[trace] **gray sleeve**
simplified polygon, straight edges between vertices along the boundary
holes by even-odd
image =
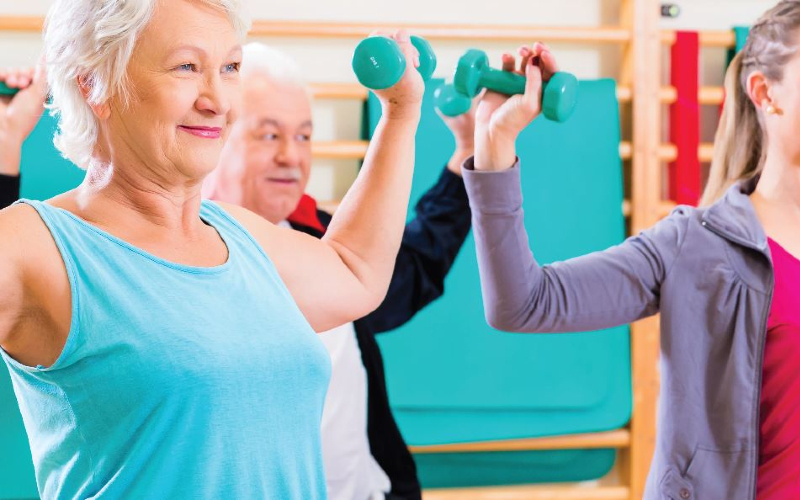
[[[464,164],[463,175],[470,202],[486,319],[491,326],[501,330],[519,332],[563,332],[596,330],[628,323],[658,313],[660,288],[677,256],[688,226],[686,213],[680,209],[650,229],[610,249],[550,265],[539,266],[530,249],[527,232],[524,226],[519,162],[511,169],[498,172],[476,172],[470,159]]]

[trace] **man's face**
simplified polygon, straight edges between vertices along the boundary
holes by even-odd
[[[285,220],[296,208],[305,190],[309,178],[311,163],[311,142],[312,129],[311,106],[306,91],[299,85],[281,82],[264,75],[250,75],[243,80],[243,103],[240,121],[232,132],[233,150],[244,164],[243,193],[242,206],[275,223]]]

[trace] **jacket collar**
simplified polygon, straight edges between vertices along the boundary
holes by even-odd
[[[754,192],[760,176],[755,177],[737,182],[727,190],[723,197],[704,211],[702,218],[703,225],[710,227],[722,236],[734,242],[761,252],[766,253],[768,248],[767,237],[749,196]]]

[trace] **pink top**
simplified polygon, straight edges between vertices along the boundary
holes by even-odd
[[[766,346],[764,356],[761,403],[760,442],[757,493],[757,500],[795,500],[800,498],[800,261],[770,238],[769,243],[774,264],[775,286],[773,300],[768,321]]]

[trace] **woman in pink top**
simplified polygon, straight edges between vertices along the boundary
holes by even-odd
[[[521,176],[527,168],[561,168],[515,157],[516,136],[540,113],[541,85],[558,69],[553,55],[543,44],[520,48],[521,66],[510,53],[503,57],[503,69],[527,75],[526,94],[510,97],[487,91],[476,113],[475,157],[464,164],[463,174],[470,202],[486,317],[491,326],[507,331],[536,333],[599,330],[660,313],[662,362],[658,436],[644,496],[645,500],[800,500],[800,317],[796,310],[800,304],[800,16],[800,0],[781,0],[755,23],[744,49],[732,60],[726,79],[726,102],[715,143],[715,156],[701,208],[679,207],[671,216],[614,248],[541,267],[531,252],[522,209]]]

